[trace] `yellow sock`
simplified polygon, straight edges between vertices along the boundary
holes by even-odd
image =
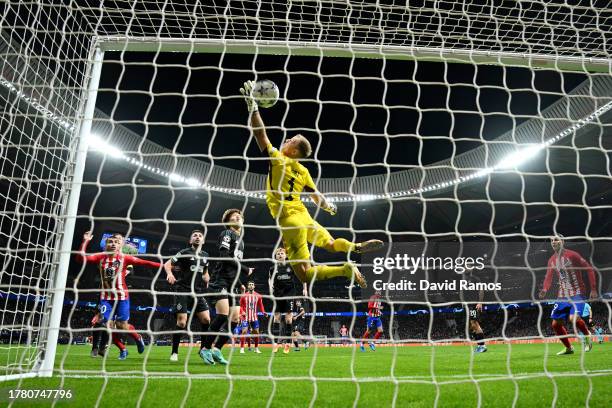
[[[333,244],[333,248],[335,252],[343,252],[348,253],[349,251],[353,251],[355,248],[356,244],[349,241],[343,238],[338,238],[334,240]]]
[[[306,281],[309,282],[314,279],[319,280],[324,280],[336,277],[347,276],[347,271],[344,266],[316,265],[318,266],[313,266],[306,271]]]

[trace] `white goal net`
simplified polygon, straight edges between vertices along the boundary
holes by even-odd
[[[298,405],[404,405],[422,400],[427,405],[445,405],[464,398],[467,405],[489,405],[497,393],[513,404],[603,405],[610,395],[605,385],[612,375],[607,333],[611,325],[611,174],[612,62],[609,51],[612,10],[606,2],[484,1],[231,1],[225,2],[123,1],[7,2],[0,5],[0,377],[20,389],[50,386],[29,377],[54,376],[53,389],[71,389],[77,402],[96,406],[109,404],[119,381],[129,381],[124,397],[132,404],[148,405],[161,388],[169,393],[156,403],[191,405],[206,394],[211,406],[235,404]],[[277,104],[251,115],[239,90],[247,80],[273,80],[281,90]],[[295,269],[290,290],[280,290],[285,264],[275,259],[275,251],[284,245]],[[299,133],[308,140],[313,154],[303,158],[282,144]],[[262,300],[257,329],[249,315],[248,285],[252,281]],[[216,295],[229,293],[228,307],[244,297],[238,325]],[[200,346],[221,353],[230,364],[206,365]],[[239,232],[223,218],[227,209],[239,209],[245,221]],[[201,232],[205,260],[189,251],[195,229]],[[271,147],[262,146],[251,117],[262,118]],[[226,265],[236,263],[245,272],[225,280]],[[360,288],[348,261],[368,280],[368,288]],[[358,253],[377,239],[385,244],[375,252]],[[287,211],[267,208],[280,196]],[[182,276],[195,280],[179,294]],[[567,395],[566,387],[582,389],[581,395]],[[211,309],[204,313],[198,299],[206,299]],[[293,205],[303,199],[308,214]],[[226,252],[223,239],[237,246]],[[210,279],[199,280],[207,265]],[[107,246],[118,239],[117,252]]]

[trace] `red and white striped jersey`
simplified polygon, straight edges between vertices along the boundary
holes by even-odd
[[[568,249],[563,249],[560,254],[555,253],[549,258],[546,275],[543,286],[543,291],[548,291],[553,280],[553,276],[557,276],[559,284],[558,298],[570,298],[576,296],[587,296],[586,286],[582,274],[583,270],[587,272],[591,291],[596,291],[596,282],[595,273],[591,265],[576,252]]]
[[[254,291],[252,293],[248,292],[244,293],[241,297],[240,302],[240,313],[244,320],[251,322],[258,320],[257,316],[258,308],[262,313],[266,313],[265,312],[262,299],[262,296],[258,293]]]
[[[87,247],[88,241],[84,241],[81,246],[80,250],[81,254],[77,254],[77,260],[83,263],[97,263],[101,280],[101,294],[100,299],[105,300],[125,300],[129,298],[128,286],[125,278],[128,273],[127,269],[129,265],[139,265],[148,266],[154,268],[160,268],[161,264],[157,262],[148,261],[133,256],[120,253],[97,253],[89,255],[82,255],[85,251]]]
[[[374,295],[372,295],[369,300],[368,305],[368,316],[373,317],[377,317],[381,316],[381,307],[380,296]]]

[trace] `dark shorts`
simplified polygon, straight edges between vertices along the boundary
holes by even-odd
[[[231,291],[231,284],[224,281],[217,281],[209,284],[206,297],[207,297],[208,304],[212,307],[216,306],[217,301],[224,299],[228,299],[230,307],[239,306],[240,293],[240,289],[239,285]]]
[[[293,287],[287,288],[281,288],[273,290],[274,302],[273,311],[276,313],[290,313],[291,311],[292,301],[291,297],[295,296],[295,291]],[[278,298],[284,298],[286,299],[275,299]]]
[[[295,332],[299,332],[300,334],[304,334],[305,332],[305,323],[301,318],[298,322],[293,325],[293,331]]]
[[[173,309],[174,313],[190,313],[195,312],[196,314],[205,311],[209,311],[209,306],[203,294],[197,294],[195,295],[187,293],[182,294],[176,294],[174,297],[174,304]]]

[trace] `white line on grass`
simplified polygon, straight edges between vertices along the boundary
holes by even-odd
[[[529,379],[543,377],[566,377],[583,376],[587,375],[592,376],[601,376],[612,375],[612,369],[604,369],[579,372],[543,373],[545,372],[530,373],[498,374],[489,374],[483,373],[479,374],[467,375],[460,374],[452,375],[427,376],[371,377],[358,377],[357,382],[384,382],[397,381],[401,382],[436,383],[443,384],[470,381],[481,381],[518,380]],[[106,374],[69,374],[59,375],[65,378],[90,379],[96,378],[123,379],[144,379],[145,377],[149,379],[185,379],[188,377],[194,380],[226,380],[231,377],[234,380],[261,381],[269,381],[269,376],[232,375],[212,374],[198,374],[186,375],[160,374],[132,375],[108,373]],[[333,377],[318,377],[316,381],[329,382],[354,382],[353,378]],[[312,378],[305,376],[296,376],[290,377],[283,376],[274,378],[278,381],[311,381]],[[442,379],[451,379],[448,381],[439,381]]]

